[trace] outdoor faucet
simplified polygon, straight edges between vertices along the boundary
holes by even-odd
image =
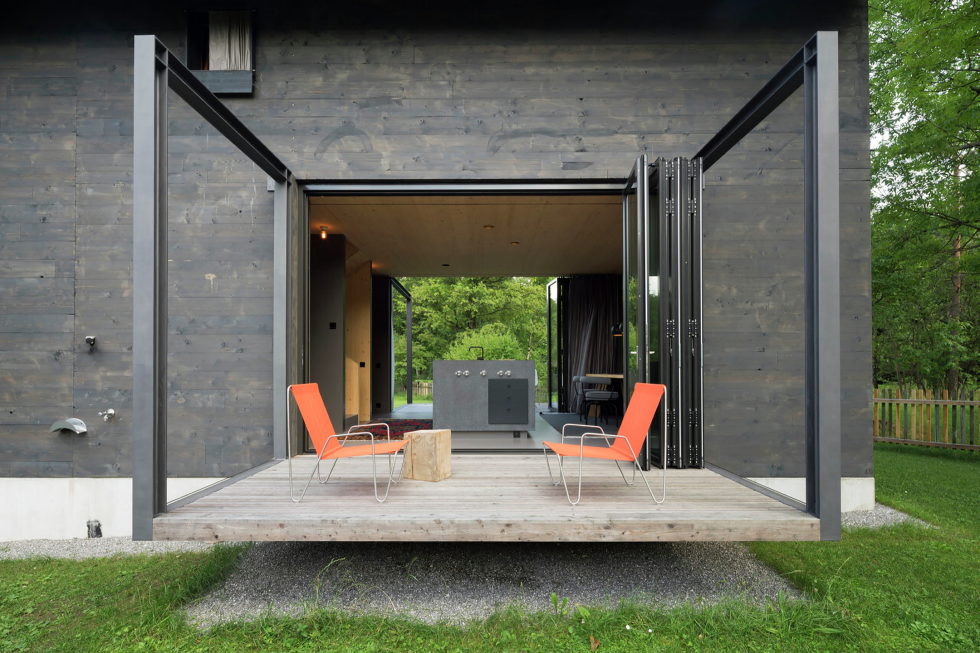
[[[485,354],[485,352],[484,347],[480,346],[472,346],[468,348],[468,351],[471,351],[475,349],[479,349],[480,351],[480,355],[475,359],[478,360],[484,360]]]

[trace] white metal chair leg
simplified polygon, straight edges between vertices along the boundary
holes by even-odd
[[[563,469],[563,463],[564,457],[560,455],[556,454],[558,457],[558,462],[560,482],[562,483],[569,503],[573,506],[577,505],[581,499],[582,475],[582,462],[583,458],[579,456],[579,466],[578,483],[577,496],[574,502],[571,498],[567,483]]]
[[[635,482],[636,473],[636,469],[637,468],[633,467],[633,473],[631,479],[627,480],[623,471],[621,468],[620,461],[616,460],[615,459],[615,463],[626,485],[631,487]]]
[[[665,501],[666,495],[666,470],[664,466],[662,469],[662,497],[658,500],[655,495],[645,476],[641,469],[640,477],[643,479],[646,486],[651,497],[656,504],[661,504]],[[639,462],[635,460],[634,475],[635,477],[635,469],[639,469]]]
[[[662,450],[661,457],[663,462],[662,471],[662,497],[658,500],[649,484],[649,483],[642,471],[638,458],[628,440],[626,440],[634,459],[634,480],[635,478],[636,470],[640,469],[640,476],[643,480],[653,501],[657,504],[661,504],[665,501],[666,495],[666,460]]]
[[[310,476],[298,498],[294,495],[293,488],[293,479],[291,461],[291,455],[287,460],[289,475],[289,487],[291,500],[295,503],[299,503],[304,498],[307,491],[312,482],[315,475],[317,474],[318,466],[314,466],[314,470],[311,470]]]
[[[548,470],[550,483],[554,486],[556,486],[561,483],[561,479],[556,480],[553,474],[550,464],[550,459],[548,456],[549,449],[546,447],[542,449],[546,461],[546,465]],[[561,462],[561,457],[555,454],[558,459],[560,466]]]
[[[376,456],[372,455],[372,467],[374,486],[374,492],[376,500],[380,503],[382,503],[387,499],[393,480],[395,464],[394,466],[393,456],[397,456],[398,452],[392,454],[388,454],[389,464],[389,473],[388,480],[384,496],[379,496],[376,469]],[[404,469],[404,454],[402,450],[403,465],[402,463],[402,473]]]
[[[560,483],[564,486],[567,499],[572,506],[578,505],[581,499],[582,478],[583,470],[583,456],[579,456],[579,468],[576,500],[572,500],[563,471],[563,457],[555,453],[558,459],[559,475],[559,480],[555,481],[550,465],[550,460],[548,456],[548,450],[544,448],[544,453],[551,483],[556,486]],[[666,497],[666,469],[662,467],[662,497],[658,500],[642,470],[638,460],[634,454],[632,478],[627,481],[625,475],[618,461],[614,461],[620,473],[627,485],[631,487],[635,484],[635,480],[638,470],[653,501],[657,504],[662,504]]]
[[[334,459],[332,464],[330,470],[325,478],[323,478],[319,471],[320,460],[318,457],[317,462],[317,472],[318,482],[321,484],[325,484],[330,478],[336,466],[340,459]]]

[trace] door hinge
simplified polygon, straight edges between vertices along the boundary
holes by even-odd
[[[673,319],[668,319],[665,323],[665,334],[667,338],[672,338],[676,337],[677,333],[676,321]]]
[[[689,319],[688,324],[688,334],[690,338],[697,340],[699,337],[699,323],[697,319]]]
[[[698,428],[700,418],[698,409],[689,409],[688,414],[688,424],[689,428],[693,430]]]

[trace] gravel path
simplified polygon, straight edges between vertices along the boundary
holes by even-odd
[[[503,605],[516,605],[531,610],[551,610],[550,593],[569,598],[569,604],[614,605],[622,598],[667,606],[688,602],[708,604],[732,597],[759,603],[784,595],[799,599],[800,593],[738,543],[576,543],[554,544],[530,543],[333,543],[267,542],[250,546],[226,581],[186,609],[191,621],[203,627],[231,620],[250,619],[268,614],[295,615],[319,606],[372,614],[396,614],[432,621],[460,623],[487,616]],[[139,542],[115,537],[66,540],[35,540],[0,542],[0,560],[40,556],[75,559],[121,555],[208,550],[210,542]],[[844,526],[876,528],[909,521],[924,525],[929,524],[877,503],[873,511],[845,513]]]
[[[878,528],[906,522],[929,527],[928,523],[892,508],[876,503],[874,509],[870,511],[855,511],[842,514],[842,525],[847,527]]]
[[[743,545],[736,543],[549,544],[449,543],[263,543],[250,548],[225,583],[187,609],[192,622],[204,627],[225,621],[252,618],[266,614],[297,615],[317,606],[367,613],[398,614],[430,622],[443,621],[458,623],[487,616],[500,606],[514,604],[532,610],[551,610],[550,592],[569,599],[569,604],[616,605],[621,597],[668,606],[684,602],[713,603],[723,599],[737,597],[760,603],[782,594],[796,598],[800,594],[776,573],[758,561]]]
[[[53,540],[40,539],[36,540],[4,541],[0,542],[0,560],[17,559],[33,557],[45,557],[78,559],[100,557],[107,557],[115,555],[150,554],[184,551],[200,551],[209,549],[213,544],[209,542],[134,541],[127,537],[106,537],[102,538]]]

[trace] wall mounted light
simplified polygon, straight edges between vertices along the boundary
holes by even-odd
[[[326,227],[321,227],[320,230],[320,236],[322,240],[326,240],[327,238],[327,232]]]
[[[612,328],[612,337],[623,337],[623,327],[622,323],[615,323]]]

